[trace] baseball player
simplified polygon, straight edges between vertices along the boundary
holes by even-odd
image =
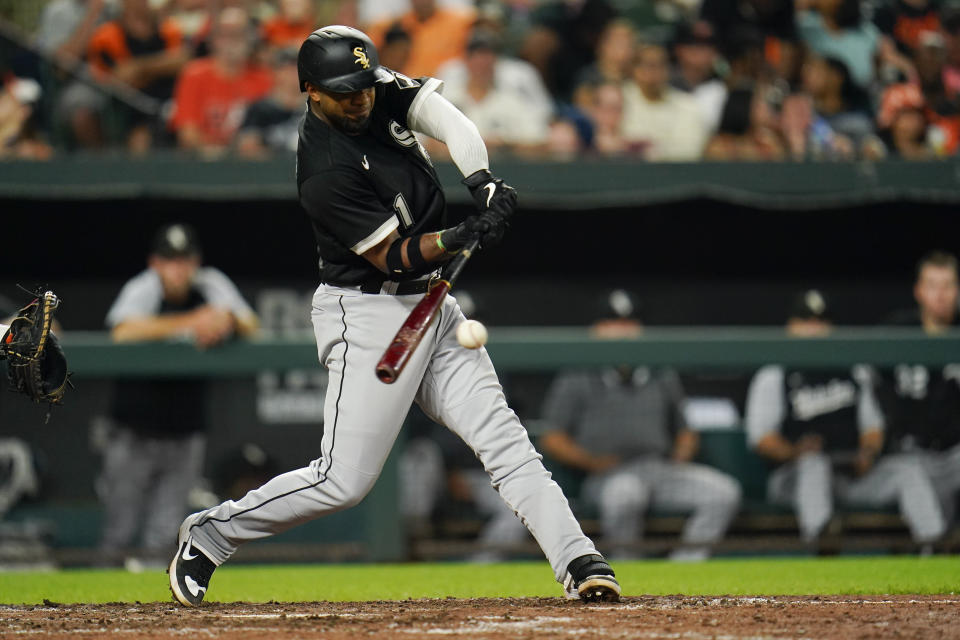
[[[883,372],[881,399],[890,423],[889,447],[892,451],[919,458],[938,492],[948,522],[955,519],[960,491],[960,362],[934,367],[905,362]],[[890,325],[921,326],[928,335],[934,336],[943,332],[960,328],[960,285],[958,281],[958,261],[955,255],[941,251],[931,251],[918,261],[914,291],[917,307],[897,314],[889,319]]]
[[[678,376],[674,370],[623,365],[602,370],[565,371],[554,379],[545,397],[542,415],[548,426],[541,438],[542,449],[562,465],[585,477],[581,494],[585,500],[597,506],[605,542],[617,556],[630,557],[642,535],[645,513],[652,507],[679,510],[691,513],[683,528],[680,545],[670,553],[671,560],[692,562],[706,559],[740,508],[742,489],[736,480],[716,469],[693,462],[699,448],[699,435],[688,427],[683,415],[684,393]],[[642,330],[637,299],[625,290],[619,289],[610,292],[602,308],[602,317],[591,326],[594,336],[611,338],[636,337]]]
[[[110,412],[113,430],[103,450],[103,469],[97,483],[97,493],[104,507],[104,521],[100,549],[105,562],[117,560],[133,546],[139,529],[143,543],[138,551],[151,565],[164,556],[170,533],[164,525],[186,514],[188,493],[202,475],[205,446],[207,386],[199,380],[117,380]],[[114,342],[136,342],[158,340],[187,340],[204,350],[235,336],[248,337],[254,334],[260,321],[232,282],[221,270],[202,264],[202,251],[196,231],[188,224],[176,223],[163,226],[155,233],[146,268],[126,283],[108,311],[106,322]]]
[[[345,26],[319,28],[302,45],[298,58],[301,87],[310,97],[300,130],[297,173],[300,201],[312,222],[320,258],[320,284],[312,300],[312,316],[320,359],[330,375],[320,456],[302,468],[278,476],[240,499],[188,516],[180,526],[177,552],[169,565],[170,586],[176,600],[188,607],[201,603],[214,570],[246,542],[281,532],[298,524],[357,504],[375,483],[412,402],[460,436],[477,453],[494,486],[539,542],[568,598],[617,601],[620,590],[612,569],[583,533],[558,485],[551,480],[520,421],[507,405],[492,364],[484,349],[466,350],[457,343],[454,330],[464,318],[453,298],[449,296],[399,379],[387,387],[375,377],[376,364],[395,333],[424,294],[439,267],[476,236],[486,248],[501,240],[516,203],[515,191],[490,173],[486,149],[474,125],[439,94],[441,83],[432,78],[412,79],[380,66],[375,46],[365,34]],[[418,131],[446,143],[480,212],[456,226],[445,227],[445,198],[432,164],[412,131]]]
[[[882,506],[897,504],[916,542],[924,546],[940,538],[947,527],[934,489],[921,464],[905,456],[878,457],[883,447],[885,424],[874,394],[872,373],[863,366],[845,370],[812,370],[770,365],[760,369],[755,375],[748,391],[745,423],[749,445],[774,466],[768,481],[768,496],[771,501],[789,505],[795,508],[802,538],[811,545],[818,546],[832,517],[834,501]],[[799,338],[824,335],[830,332],[826,303],[819,291],[811,290],[797,296],[787,326],[788,334]]]

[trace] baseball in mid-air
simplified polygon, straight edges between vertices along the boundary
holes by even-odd
[[[485,345],[487,341],[488,335],[487,329],[481,322],[474,320],[465,320],[459,324],[456,331],[457,339],[460,345],[468,349],[476,349]]]

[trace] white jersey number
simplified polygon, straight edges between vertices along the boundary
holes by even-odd
[[[929,373],[926,367],[922,365],[910,365],[902,364],[895,367],[895,372],[897,392],[900,396],[922,401],[926,396],[929,379]]]
[[[412,216],[408,205],[403,197],[402,193],[398,193],[395,198],[393,205],[395,211],[398,217],[400,222],[404,229],[410,228],[413,224]]]

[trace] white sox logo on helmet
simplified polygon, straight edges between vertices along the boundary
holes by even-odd
[[[369,69],[370,65],[369,60],[362,46],[358,46],[353,49],[353,53],[356,57],[355,63],[360,64],[364,70]]]

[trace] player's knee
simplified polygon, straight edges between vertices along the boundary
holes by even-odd
[[[713,485],[715,490],[714,502],[732,511],[737,510],[742,502],[742,488],[739,482],[732,477],[719,473]]]
[[[355,506],[361,502],[371,490],[375,483],[376,477],[363,474],[330,474],[327,480],[337,487],[337,501],[342,508],[349,508]]]
[[[899,459],[886,464],[886,471],[894,478],[894,482],[903,487],[907,487],[916,486],[929,483],[929,476],[919,461],[910,459]]]
[[[828,455],[822,452],[808,452],[800,455],[797,459],[797,467],[799,474],[808,473],[829,474],[831,470],[831,464]]]
[[[361,502],[371,490],[374,484],[373,480],[368,481],[370,482],[353,486],[350,491],[347,492],[345,506],[350,507],[355,506]]]
[[[601,509],[605,511],[617,511],[630,510],[643,511],[649,505],[650,497],[650,488],[638,478],[630,475],[621,474],[610,479],[605,483],[601,492],[600,501]]]

